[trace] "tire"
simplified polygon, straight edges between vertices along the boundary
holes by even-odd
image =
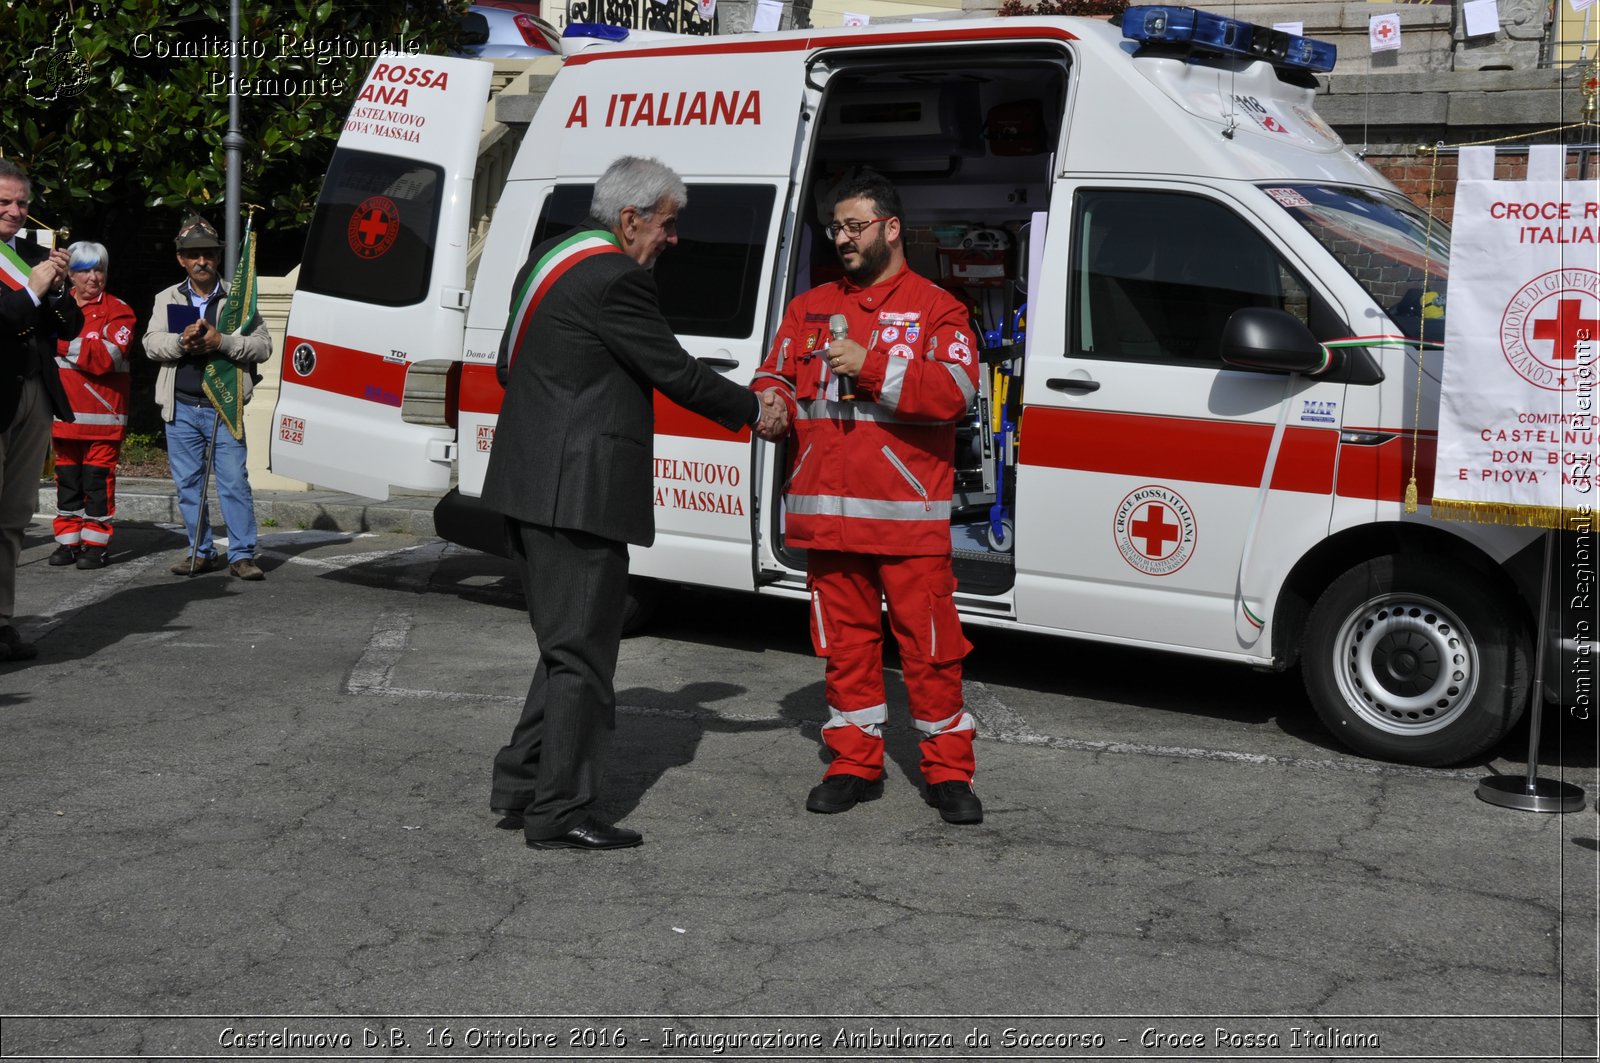
[[[987,541],[992,550],[1002,553],[1010,553],[1014,545],[1014,531],[1012,521],[1008,519],[1001,519],[998,535],[993,525],[990,525],[987,535]]]
[[[1334,736],[1354,751],[1381,759],[1430,766],[1458,763],[1495,747],[1516,724],[1528,703],[1530,638],[1510,595],[1482,573],[1423,555],[1383,556],[1354,567],[1334,580],[1314,605],[1307,622],[1302,649],[1302,673],[1313,707]]]

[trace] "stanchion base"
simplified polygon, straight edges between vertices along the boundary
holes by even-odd
[[[1585,794],[1582,788],[1568,783],[1537,777],[1531,790],[1526,776],[1506,776],[1490,776],[1481,780],[1475,793],[1479,799],[1495,805],[1525,811],[1567,813],[1583,810]]]

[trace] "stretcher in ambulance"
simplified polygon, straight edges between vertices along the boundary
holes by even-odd
[[[1313,707],[1340,741],[1367,755],[1425,764],[1460,762],[1504,738],[1529,701],[1535,533],[1429,520],[1448,236],[1348,149],[1314,111],[1315,73],[1332,68],[1332,47],[1184,8],[1144,7],[1111,21],[1038,17],[596,44],[569,53],[527,131],[496,208],[474,281],[467,278],[472,173],[488,66],[427,55],[380,58],[341,137],[311,228],[290,322],[271,463],[278,473],[383,498],[392,486],[446,492],[435,513],[442,537],[496,551],[500,520],[476,505],[503,394],[493,375],[514,276],[530,247],[583,221],[594,179],[621,154],[654,155],[684,175],[691,199],[656,273],[663,309],[689,353],[742,384],[752,377],[791,295],[838,275],[823,229],[829,187],[863,165],[893,178],[904,198],[908,261],[971,306],[984,384],[959,448],[950,530],[965,622],[1167,650],[1271,669],[1300,665]],[[795,455],[657,400],[654,547],[632,552],[641,587],[692,584],[803,597],[804,553],[785,545],[781,487]],[[1414,473],[1421,511],[1407,514],[1401,497]]]

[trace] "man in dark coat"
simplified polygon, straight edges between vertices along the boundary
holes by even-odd
[[[65,249],[47,251],[17,235],[27,222],[32,182],[18,166],[0,158],[0,304],[0,662],[29,659],[37,655],[36,646],[23,640],[11,622],[15,606],[16,575],[24,532],[37,507],[39,484],[50,442],[52,415],[71,422],[73,415],[61,385],[55,361],[56,337],[75,338],[83,327],[83,316],[68,291],[68,257]]]
[[[656,160],[625,157],[612,164],[596,184],[587,226],[534,248],[513,285],[511,313],[498,357],[499,378],[507,388],[483,489],[483,504],[507,516],[512,549],[522,563],[525,594],[540,656],[522,715],[509,741],[495,759],[490,806],[506,826],[520,825],[531,848],[613,849],[641,844],[641,834],[603,822],[591,813],[598,791],[597,762],[603,738],[615,726],[614,680],[628,576],[628,543],[649,546],[653,540],[653,390],[734,432],[749,424],[768,437],[776,434],[779,408],[697,362],[681,347],[660,311],[651,266],[676,239],[676,219],[688,192],[678,175]]]

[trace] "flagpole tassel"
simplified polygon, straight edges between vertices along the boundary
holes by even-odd
[[[1404,492],[1404,512],[1408,514],[1414,514],[1418,512],[1419,506],[1419,496],[1417,482],[1414,476],[1409,481]]]

